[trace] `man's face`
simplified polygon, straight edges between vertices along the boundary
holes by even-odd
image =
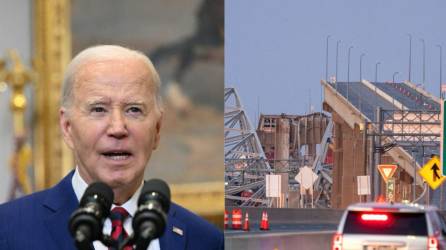
[[[65,141],[73,151],[81,175],[87,183],[102,181],[114,188],[135,186],[141,184],[145,167],[150,158],[152,151],[158,146],[162,115],[155,103],[154,88],[149,71],[143,62],[137,59],[118,59],[105,61],[91,61],[81,66],[77,72],[73,89],[73,97],[71,106],[67,109],[62,108],[60,121]]]

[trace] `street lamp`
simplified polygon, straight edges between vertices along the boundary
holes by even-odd
[[[329,39],[331,36],[332,35],[328,35],[326,38],[326,73],[325,71],[326,75],[326,81],[328,81],[328,64],[329,48]]]
[[[440,66],[439,64],[440,72],[440,84],[439,82],[440,86],[440,98],[441,100],[443,96],[442,95],[442,47],[441,45],[437,45],[435,46],[439,47],[440,51]]]
[[[399,72],[394,72],[393,75],[392,80],[393,78],[393,83],[395,83],[395,77],[398,73],[399,75]]]
[[[407,36],[408,34],[409,40],[409,75],[408,79],[410,83],[411,81],[411,55],[412,35],[408,33]]]
[[[420,39],[421,43],[422,41],[423,47],[423,86],[425,83],[425,52],[426,54],[425,47],[425,41],[424,39]]]
[[[355,47],[354,46],[350,46],[348,50],[348,64],[347,81],[349,84],[350,80],[350,59],[351,49]]]
[[[416,182],[417,176],[416,165],[416,161],[414,153],[416,152],[416,149],[414,148],[412,148],[411,153],[412,151],[413,166],[414,170],[413,183],[413,193],[412,191],[413,197],[413,202],[415,201],[416,197]]]
[[[354,46],[350,46],[348,50],[348,62],[347,83],[347,100],[349,100],[349,93],[350,77],[350,58],[351,50],[353,47]]]
[[[360,68],[359,75],[359,79],[361,83],[362,80],[362,60],[363,56],[367,55],[364,53],[363,52],[360,56],[360,63],[359,67],[360,65],[359,70]]]
[[[379,82],[378,81],[378,65],[382,64],[379,62],[378,61],[375,65],[375,83]]]
[[[341,40],[338,40],[336,46],[336,74],[335,72],[336,83],[338,80],[338,55],[339,45],[341,42]]]

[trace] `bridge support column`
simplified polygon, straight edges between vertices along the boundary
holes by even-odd
[[[334,143],[332,144],[335,155],[334,159],[333,174],[332,207],[335,208],[346,208],[349,204],[361,201],[357,191],[357,176],[366,175],[364,165],[364,153],[363,136],[364,130],[360,130],[360,126],[356,123],[353,129],[348,125],[338,113],[334,112],[333,111],[332,116],[334,124]]]

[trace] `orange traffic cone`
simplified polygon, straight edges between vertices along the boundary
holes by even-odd
[[[383,196],[385,195],[379,195],[376,200],[376,202],[381,203],[385,203],[386,201],[385,197]]]
[[[226,209],[225,208],[224,215],[224,229],[227,229],[228,227],[228,220],[229,222],[228,213]]]
[[[243,225],[243,229],[244,231],[248,231],[250,230],[249,221],[249,217],[248,212],[246,212],[245,217],[244,223]]]
[[[265,211],[262,212],[262,217],[260,225],[260,230],[269,230],[269,225],[267,212]]]
[[[240,230],[242,225],[241,221],[242,219],[242,210],[240,209],[233,209],[232,214],[232,229],[236,230]]]

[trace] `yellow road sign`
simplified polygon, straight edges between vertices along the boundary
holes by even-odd
[[[442,175],[442,172],[440,168],[440,161],[438,157],[434,155],[418,172],[424,179],[429,185],[432,189],[435,189],[439,187],[446,178],[446,177]]]

